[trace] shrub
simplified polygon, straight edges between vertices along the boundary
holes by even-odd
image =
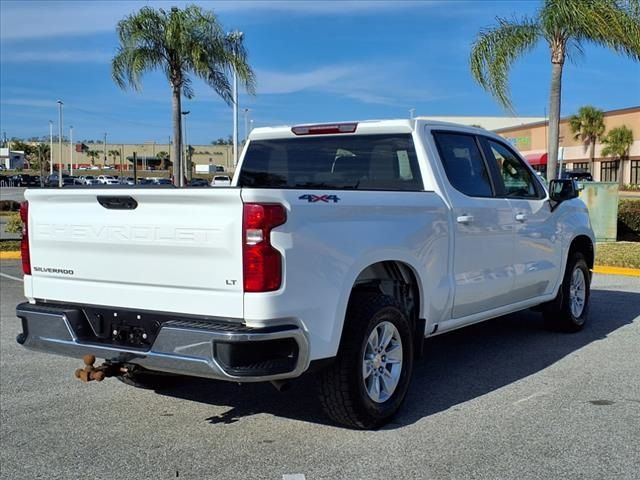
[[[12,211],[16,212],[19,211],[20,205],[20,203],[16,201],[10,200],[0,200],[0,211],[9,212],[7,211]]]
[[[19,213],[15,213],[10,215],[8,220],[6,224],[6,233],[22,233],[22,222]]]
[[[618,213],[618,230],[619,234],[627,235],[640,236],[640,200],[621,200],[619,204]]]

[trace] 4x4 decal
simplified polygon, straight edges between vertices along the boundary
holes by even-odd
[[[336,195],[320,195],[306,194],[299,197],[297,197],[301,200],[307,200],[308,203],[312,203],[321,202],[327,203],[331,202],[336,203],[341,199]]]

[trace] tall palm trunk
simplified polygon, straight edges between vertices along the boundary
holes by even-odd
[[[549,180],[557,178],[558,153],[559,147],[559,132],[561,101],[561,85],[563,62],[552,59],[552,71],[550,91],[549,126],[548,151],[547,178]]]
[[[171,156],[173,163],[173,171],[174,185],[181,187],[184,187],[184,178],[181,157],[181,146],[182,142],[181,131],[181,91],[180,87],[174,85],[172,88],[172,103],[173,137],[173,143],[171,146]]]

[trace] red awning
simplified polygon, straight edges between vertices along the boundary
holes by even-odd
[[[546,165],[547,163],[547,153],[538,153],[534,154],[529,154],[525,155],[525,158],[531,166]]]

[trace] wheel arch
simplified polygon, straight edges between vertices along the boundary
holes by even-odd
[[[423,291],[418,272],[408,263],[401,260],[382,260],[371,264],[362,269],[352,284],[343,314],[340,335],[341,340],[345,325],[348,320],[347,316],[348,306],[354,295],[360,292],[378,292],[396,298],[405,311],[416,334],[415,338],[420,340],[420,345],[424,336],[425,323],[423,318],[424,304]]]
[[[594,266],[595,256],[595,252],[593,243],[591,238],[586,235],[577,235],[572,241],[570,245],[568,254],[569,256],[575,252],[583,253],[587,262],[588,267],[591,271]]]

